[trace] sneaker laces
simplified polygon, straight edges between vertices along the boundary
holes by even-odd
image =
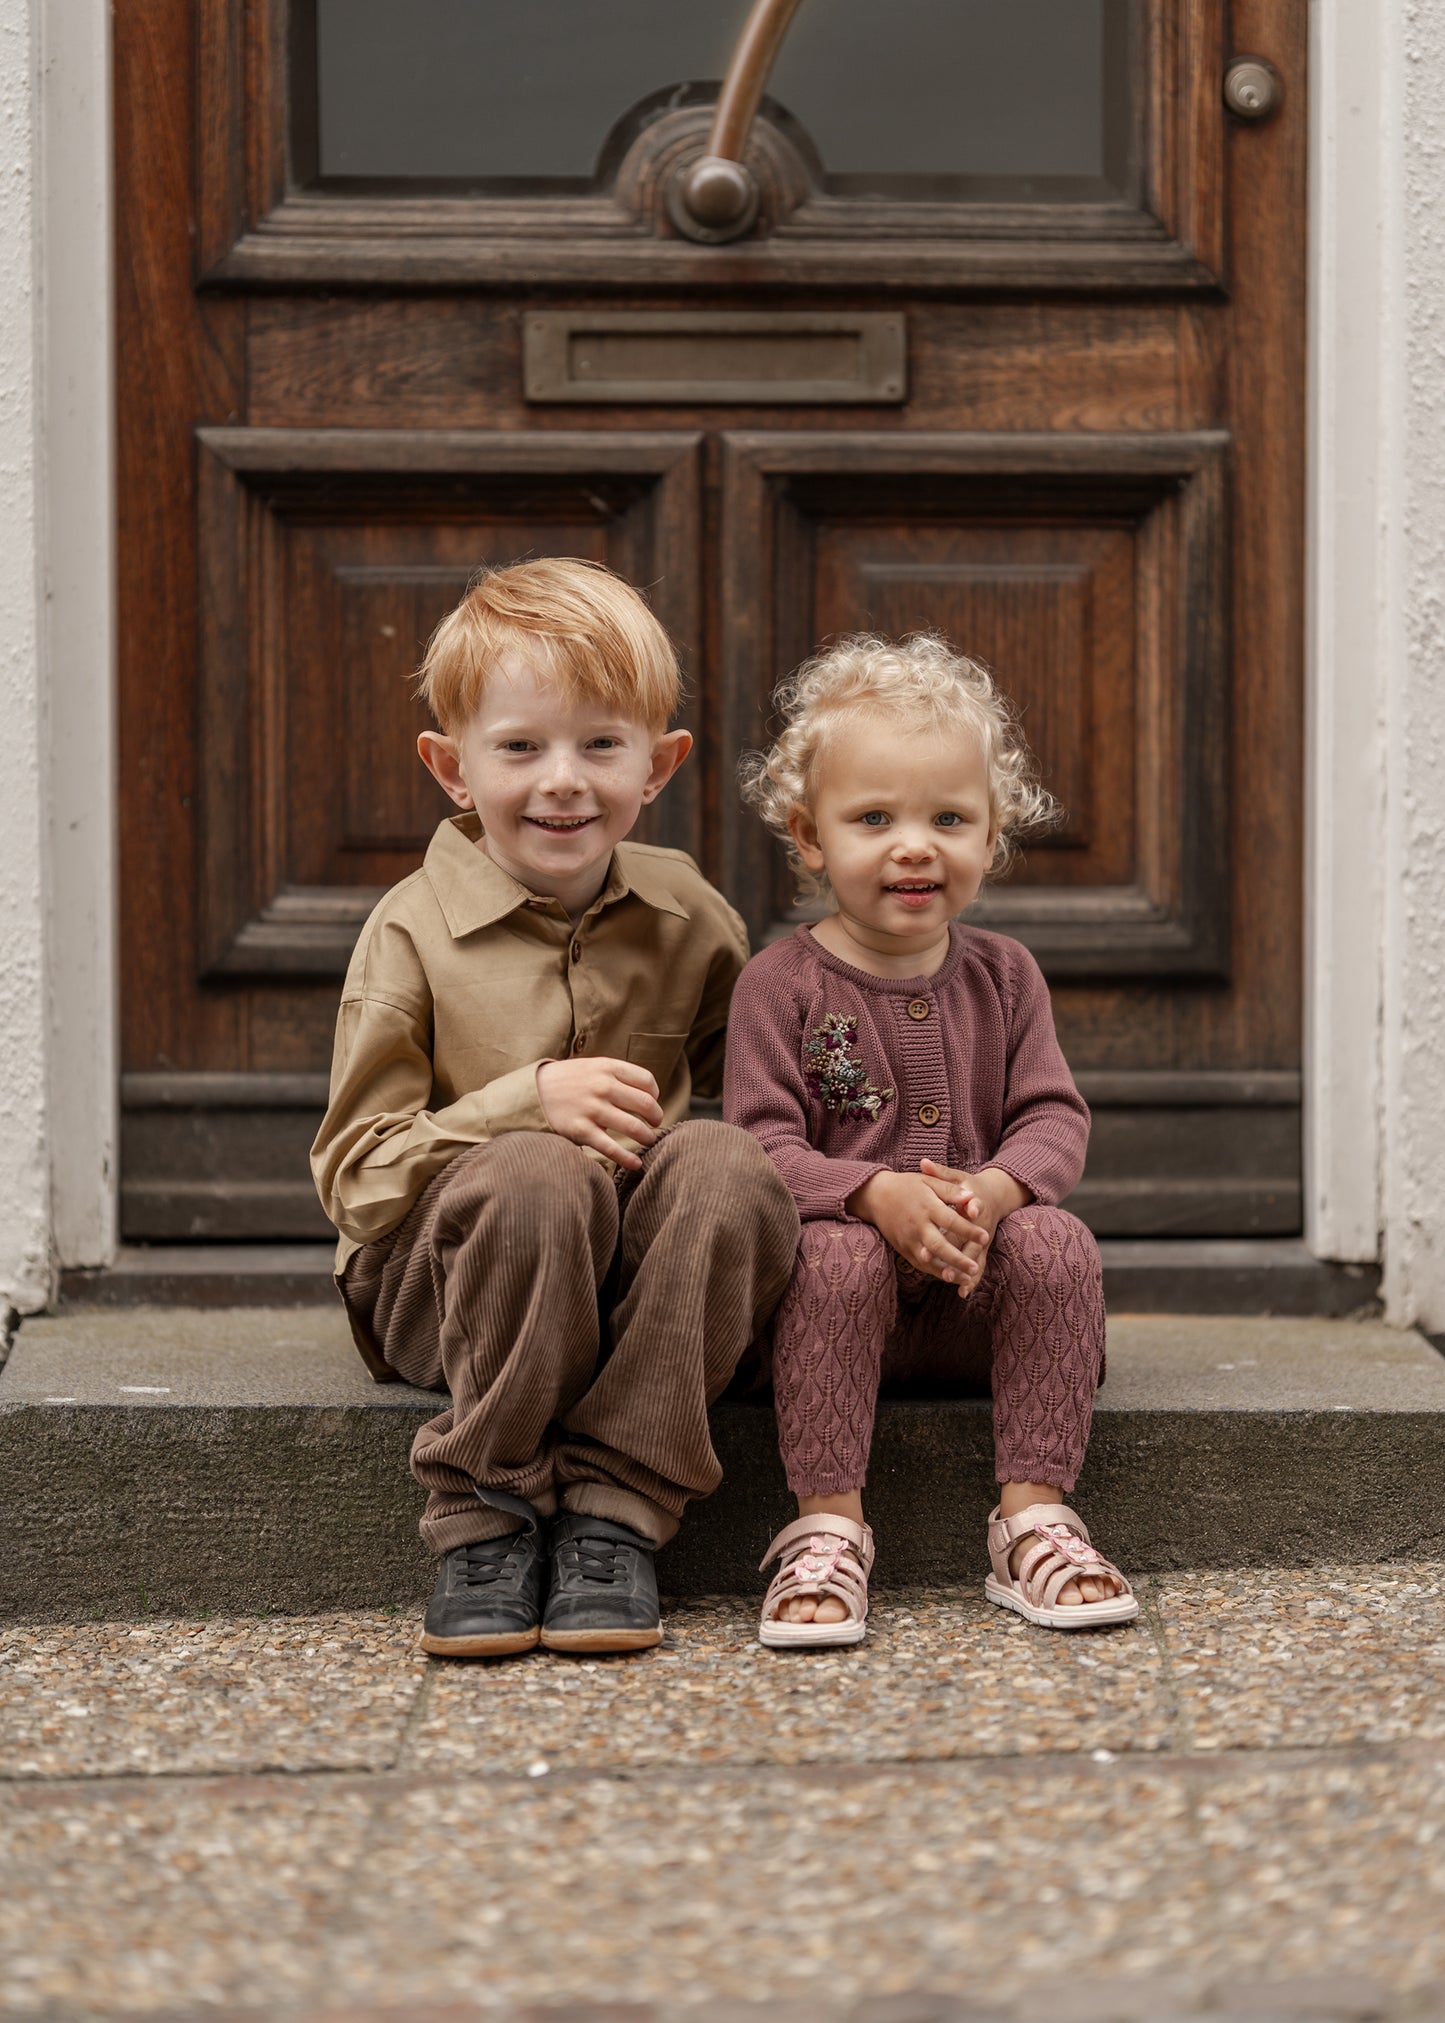
[[[566,1560],[568,1572],[599,1585],[613,1585],[625,1577],[618,1563],[620,1553],[635,1549],[619,1541],[603,1537],[583,1536],[568,1539],[560,1549],[558,1557]]]
[[[482,1541],[470,1543],[465,1548],[463,1583],[468,1588],[485,1588],[497,1583],[514,1578],[521,1569],[515,1563],[527,1541],[527,1533],[523,1530]]]

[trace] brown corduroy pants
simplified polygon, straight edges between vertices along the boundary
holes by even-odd
[[[797,1210],[774,1167],[751,1136],[719,1121],[694,1120],[671,1130],[644,1154],[641,1175],[619,1175],[556,1135],[517,1131],[460,1154],[432,1181],[397,1230],[357,1252],[344,1273],[343,1297],[400,1378],[451,1393],[451,1407],[419,1430],[411,1454],[412,1471],[430,1493],[420,1533],[437,1554],[506,1531],[512,1520],[476,1500],[478,1482],[526,1498],[545,1513],[560,1507],[625,1523],[660,1545],[676,1530],[688,1498],[709,1494],[722,1478],[706,1416],[789,1280],[798,1240]]]

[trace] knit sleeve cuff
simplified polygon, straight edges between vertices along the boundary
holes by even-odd
[[[1056,1180],[1022,1152],[1015,1153],[1005,1150],[983,1161],[983,1167],[997,1169],[1007,1174],[1029,1191],[1034,1202],[1042,1206],[1057,1206],[1061,1196]]]
[[[877,1173],[892,1170],[885,1162],[846,1161],[828,1159],[826,1175],[820,1175],[802,1191],[797,1203],[802,1220],[860,1221],[846,1206],[848,1199]]]

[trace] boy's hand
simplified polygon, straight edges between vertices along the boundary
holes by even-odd
[[[663,1121],[657,1081],[646,1069],[625,1060],[602,1057],[588,1060],[578,1058],[544,1063],[536,1072],[538,1099],[552,1131],[578,1144],[594,1148],[626,1170],[641,1170],[641,1159],[609,1133],[621,1134],[646,1148],[656,1141]]]
[[[941,1187],[924,1175],[886,1171],[874,1175],[848,1199],[849,1211],[877,1228],[891,1247],[909,1263],[959,1289],[961,1297],[971,1290],[980,1274],[988,1237],[953,1205],[959,1189]]]

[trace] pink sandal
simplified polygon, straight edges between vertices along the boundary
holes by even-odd
[[[988,1525],[988,1549],[993,1571],[985,1581],[986,1599],[1017,1612],[1031,1624],[1065,1630],[1103,1627],[1132,1621],[1138,1614],[1138,1603],[1125,1576],[1092,1546],[1087,1529],[1073,1510],[1061,1504],[1038,1504],[1005,1519],[995,1507]],[[1120,1591],[1106,1600],[1061,1604],[1057,1599],[1068,1582],[1092,1575],[1107,1575],[1119,1584]],[[1030,1533],[1035,1536],[1013,1575],[1008,1567],[1011,1549]]]
[[[865,1636],[868,1601],[868,1579],[875,1555],[871,1530],[839,1515],[818,1514],[797,1520],[782,1529],[772,1541],[759,1570],[763,1571],[777,1558],[781,1563],[764,1599],[759,1639],[767,1647],[842,1646],[859,1644]],[[784,1600],[802,1596],[837,1597],[848,1612],[841,1622],[791,1622],[778,1620],[775,1613]]]

